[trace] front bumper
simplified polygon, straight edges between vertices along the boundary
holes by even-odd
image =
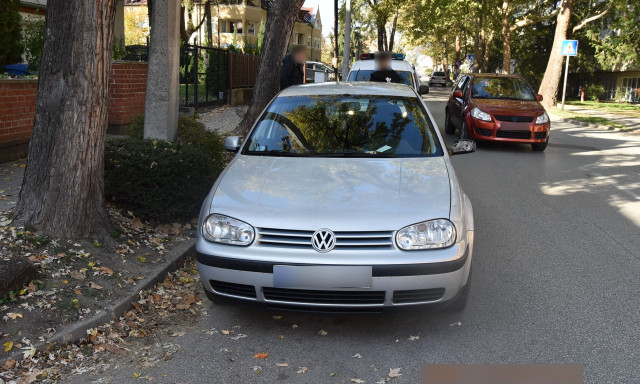
[[[505,122],[498,121],[492,118],[490,122],[478,120],[468,115],[467,120],[468,133],[470,138],[476,140],[497,141],[523,143],[543,143],[547,141],[549,137],[550,127],[550,123],[540,124],[530,123],[516,129],[504,129]]]
[[[306,263],[296,262],[288,258],[249,259],[236,257],[221,256],[219,252],[211,252],[214,247],[219,251],[230,250],[237,251],[239,247],[213,245],[200,239],[196,248],[198,268],[204,288],[209,296],[213,295],[276,308],[297,309],[303,310],[310,308],[322,311],[351,310],[373,310],[385,308],[444,303],[453,299],[467,282],[472,256],[473,232],[469,231],[466,239],[444,250],[418,252],[390,251],[385,263],[381,263],[381,259],[374,257],[368,259],[376,263],[367,263],[367,259],[360,257],[332,259],[324,263]],[[319,288],[293,287],[274,287],[273,267],[278,265],[314,266],[343,265],[367,265],[373,267],[370,288],[337,288],[329,286]],[[397,252],[420,259],[420,254],[426,254],[431,257],[422,258],[422,262],[395,264],[387,263],[398,259],[392,256]],[[306,260],[302,256],[297,260]]]

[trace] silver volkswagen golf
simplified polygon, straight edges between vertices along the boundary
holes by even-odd
[[[472,206],[459,185],[449,155],[475,151],[475,142],[459,140],[448,150],[419,94],[405,85],[360,82],[305,85],[287,88],[274,99],[259,118],[243,144],[238,137],[228,137],[224,147],[238,153],[216,181],[201,210],[196,248],[198,267],[206,293],[212,300],[233,299],[284,309],[335,311],[379,311],[384,308],[429,304],[462,311],[468,298],[474,234]]]

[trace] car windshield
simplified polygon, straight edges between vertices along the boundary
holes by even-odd
[[[373,70],[355,70],[350,72],[348,77],[348,81],[369,81],[372,73],[375,71]],[[408,85],[413,88],[414,86],[413,77],[410,71],[396,71],[403,81],[403,83]]]
[[[433,76],[439,76],[444,77],[445,75],[445,73],[443,72],[435,72],[434,71]]]
[[[302,96],[278,97],[261,117],[249,138],[243,154],[252,155],[285,156],[346,157],[413,157],[442,156],[443,152],[433,126],[420,101],[416,98],[369,95],[362,96],[344,95],[314,95]]]
[[[515,77],[476,77],[472,89],[472,98],[481,99],[497,99],[520,100],[536,100],[535,94],[523,79]]]

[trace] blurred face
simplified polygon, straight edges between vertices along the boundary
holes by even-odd
[[[387,70],[391,68],[391,59],[389,58],[382,58],[377,60],[377,65],[379,70]]]
[[[299,51],[294,53],[293,58],[294,59],[296,63],[302,64],[305,63],[306,59],[306,54],[305,50],[301,50]]]

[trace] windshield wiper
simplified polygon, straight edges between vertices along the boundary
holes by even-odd
[[[268,150],[266,151],[247,151],[248,156],[249,155],[267,156],[288,157],[304,157],[309,156],[309,155],[305,153],[301,153],[291,152],[279,150]]]
[[[379,153],[354,152],[353,152],[337,152],[333,153],[315,153],[310,156],[317,157],[343,157],[364,158],[395,158],[395,155]]]

